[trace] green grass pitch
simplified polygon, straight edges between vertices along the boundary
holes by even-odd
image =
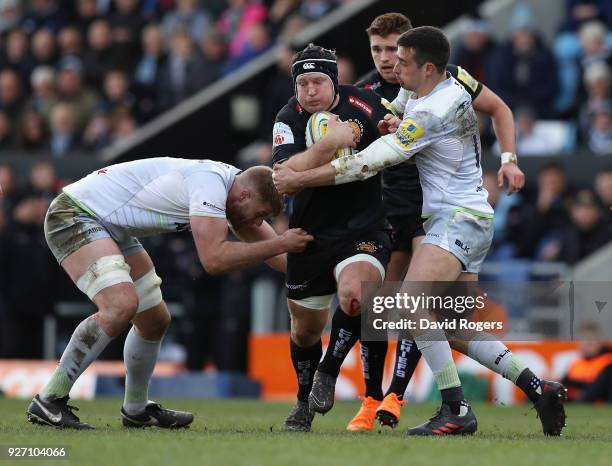
[[[479,404],[473,406],[479,422],[479,432],[472,437],[450,438],[404,438],[406,428],[422,422],[436,409],[433,405],[408,405],[404,407],[400,424],[396,430],[376,428],[368,433],[350,433],[345,431],[346,424],[358,406],[358,402],[338,402],[332,411],[323,417],[317,415],[311,434],[286,434],[279,430],[290,408],[290,404],[247,400],[161,400],[168,407],[193,411],[197,416],[191,429],[175,431],[152,429],[125,429],[119,424],[119,399],[98,399],[94,401],[75,401],[81,418],[97,427],[96,431],[80,432],[55,430],[26,423],[24,414],[28,401],[0,399],[0,447],[32,445],[70,447],[68,460],[0,460],[0,465],[52,464],[153,466],[158,465],[211,465],[234,466],[310,465],[314,466],[439,465],[554,465],[591,466],[612,464],[612,406],[567,405],[568,425],[562,438],[544,438],[534,411],[527,406],[503,407]]]

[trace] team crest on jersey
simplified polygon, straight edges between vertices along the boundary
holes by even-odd
[[[357,245],[356,250],[365,252],[372,253],[376,252],[378,250],[378,246],[371,242],[366,241],[362,241],[364,242],[361,242]]]
[[[395,142],[404,150],[408,150],[424,133],[424,128],[419,125],[414,121],[410,119],[405,119],[401,124],[394,135]]]
[[[348,119],[347,122],[351,128],[355,137],[355,141],[358,142],[360,141],[364,133],[364,129],[363,125],[359,120],[353,119]]]

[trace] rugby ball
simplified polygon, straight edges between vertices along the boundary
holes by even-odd
[[[308,149],[311,146],[325,136],[329,119],[333,117],[332,113],[325,111],[321,111],[311,115],[307,123],[305,136],[306,138],[306,145]],[[337,150],[334,158],[337,158],[356,153],[356,150],[350,147],[342,148]]]

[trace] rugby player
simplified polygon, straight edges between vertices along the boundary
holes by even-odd
[[[389,254],[390,239],[385,232],[380,177],[376,175],[362,184],[305,189],[293,198],[289,226],[307,229],[316,239],[301,253],[289,253],[287,260],[286,286],[291,322],[290,353],[298,384],[297,402],[283,424],[286,431],[310,431],[314,411],[327,412],[334,400],[326,392],[333,390],[342,362],[360,335],[361,281],[383,282]],[[294,56],[292,66],[295,94],[277,116],[273,130],[273,162],[298,170],[306,170],[321,165],[333,157],[337,149],[352,146],[362,150],[380,136],[377,125],[387,112],[378,95],[371,91],[338,84],[337,58],[333,51],[311,44]],[[306,143],[306,129],[310,115],[320,111],[331,111],[342,120],[330,119],[325,136],[307,148]],[[328,320],[329,306],[337,291],[339,304],[333,315],[329,346],[322,360],[321,334]],[[319,402],[320,398],[327,401],[322,407]]]
[[[380,127],[388,133],[357,154],[343,157],[318,168],[299,173],[282,166],[275,167],[274,179],[279,191],[291,194],[305,188],[340,184],[369,179],[387,166],[402,163],[415,156],[423,193],[424,239],[413,255],[401,290],[409,295],[418,296],[425,282],[477,281],[480,268],[492,241],[493,231],[493,210],[487,201],[487,192],[482,186],[481,152],[478,127],[470,96],[459,82],[446,72],[450,46],[444,34],[437,28],[425,26],[407,31],[399,37],[395,72],[403,89],[392,104],[398,110],[403,109],[403,120],[387,114]],[[540,379],[493,336],[484,332],[464,331],[462,336],[453,338],[454,348],[515,383],[535,405],[545,435],[560,435],[565,423],[564,403],[567,391],[561,384]],[[408,430],[407,435],[450,435],[471,434],[477,430],[477,420],[471,408],[465,400],[449,344],[443,329],[418,328],[410,333],[431,369],[441,394],[442,404],[436,415],[423,424]],[[432,318],[425,309],[420,308],[410,317],[416,320]]]
[[[121,411],[123,425],[127,427],[155,426],[165,428],[187,427],[193,420],[193,414],[164,408],[148,399],[148,387],[163,337],[170,323],[170,315],[163,300],[158,277],[151,259],[137,238],[162,233],[191,229],[200,261],[208,273],[219,274],[250,266],[262,261],[281,271],[285,271],[287,252],[300,252],[313,237],[298,229],[291,229],[279,236],[263,219],[278,214],[282,208],[282,200],[271,180],[272,169],[265,167],[254,167],[242,172],[230,165],[208,160],[191,160],[175,158],[151,158],[114,165],[98,170],[63,188],[63,192],[51,203],[44,224],[47,242],[56,259],[74,282],[97,306],[97,312],[80,323],[74,331],[54,373],[40,393],[35,396],[27,410],[29,422],[62,428],[91,429],[91,425],[78,419],[68,402],[70,389],[78,378],[112,340],[132,324],[124,345],[124,359],[126,371],[125,396]],[[238,236],[250,244],[228,240],[228,222]]]
[[[362,405],[347,427],[348,431],[371,430],[376,418],[384,425],[395,426],[399,421],[401,407],[404,403],[403,396],[420,358],[420,351],[409,338],[400,338],[397,345],[392,381],[383,399],[382,382],[387,345],[387,341],[361,341],[361,354],[366,390]],[[392,250],[385,281],[401,281],[407,269],[412,252],[420,243],[424,237],[421,214],[423,196],[416,165],[406,163],[385,169],[382,173],[383,197],[387,219],[392,231]],[[498,96],[460,67],[449,64],[446,69],[465,89],[472,99],[474,109],[490,116],[502,151],[502,164],[498,174],[498,183],[502,186],[504,176],[508,182],[508,193],[511,194],[524,186],[524,175],[517,165],[515,153],[515,131],[512,111]],[[393,71],[397,60],[397,39],[404,32],[412,28],[409,18],[400,13],[386,13],[375,18],[367,30],[371,53],[375,68],[355,85],[362,88],[371,89],[390,102],[396,98],[401,88]]]

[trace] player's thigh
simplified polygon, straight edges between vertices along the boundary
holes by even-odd
[[[415,282],[426,282],[443,281],[452,282],[457,280],[462,272],[462,264],[452,253],[435,245],[426,243],[422,243],[414,253],[404,281]]]
[[[385,281],[400,281],[402,280],[409,265],[412,256],[411,252],[407,251],[402,251],[398,250],[396,251],[392,251],[388,266],[386,272]]]
[[[317,309],[310,307],[305,307],[294,300],[288,299],[288,307],[290,312],[292,333],[302,335],[316,335],[320,336],[327,323],[329,316],[329,308],[321,308]]]

